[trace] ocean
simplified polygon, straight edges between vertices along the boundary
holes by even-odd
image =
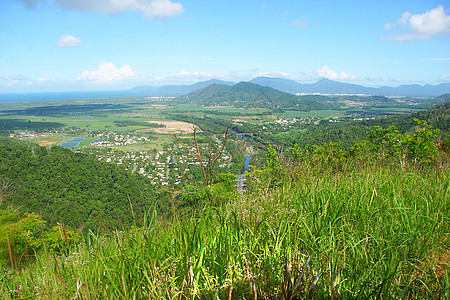
[[[116,97],[131,96],[142,96],[142,94],[124,90],[126,91],[94,91],[72,92],[53,92],[31,93],[0,93],[0,103],[18,103],[29,102],[52,101],[76,100],[87,99],[97,99],[102,98],[107,99]]]

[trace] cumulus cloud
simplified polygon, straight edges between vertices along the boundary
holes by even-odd
[[[435,8],[422,14],[411,14],[410,12],[406,12],[394,23],[389,23],[384,25],[384,29],[390,31],[391,35],[381,37],[384,38],[396,41],[408,41],[416,39],[429,39],[438,34],[446,34],[450,33],[450,15],[447,14],[442,5],[440,5]]]
[[[81,43],[81,40],[71,35],[64,35],[62,36],[61,36],[57,45],[58,47],[67,48],[79,47]]]
[[[307,75],[307,79],[313,80],[318,79],[324,78],[332,80],[350,81],[354,81],[357,80],[357,77],[353,75],[349,74],[345,72],[341,72],[339,73],[335,71],[330,69],[328,65],[325,65],[319,69]]]
[[[107,62],[103,62],[98,68],[97,70],[89,71],[84,71],[76,80],[83,81],[89,81],[97,83],[110,83],[122,81],[125,81],[134,77],[135,73],[129,65],[124,65],[119,68],[115,67],[113,63]]]
[[[185,12],[181,3],[172,2],[171,0],[94,0],[96,1],[88,0],[48,0],[59,5],[63,8],[69,10],[85,11],[104,14],[118,14],[130,11],[141,11],[146,18],[153,19],[164,18],[180,14],[180,13]],[[34,7],[38,2],[42,2],[46,0],[16,0],[28,7]]]

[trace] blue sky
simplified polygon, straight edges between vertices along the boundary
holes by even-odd
[[[140,85],[188,84],[213,78],[234,81],[249,80],[257,76],[285,77],[306,83],[311,83],[325,78],[369,86],[412,84],[437,84],[450,81],[450,1],[416,0],[339,1],[267,0],[185,0],[0,0],[0,92],[21,92],[125,89]]]

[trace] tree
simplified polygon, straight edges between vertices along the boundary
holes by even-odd
[[[418,126],[415,132],[411,135],[406,135],[403,142],[406,147],[406,154],[409,159],[422,163],[431,163],[435,161],[438,155],[438,150],[434,140],[438,136],[440,131],[439,129],[435,129],[424,120],[413,119]]]
[[[194,126],[193,131],[193,135],[194,145],[193,150],[184,143],[175,135],[175,139],[183,145],[188,150],[190,154],[194,156],[200,163],[201,168],[205,185],[206,186],[212,186],[213,182],[214,169],[218,160],[222,155],[225,149],[226,142],[228,138],[231,133],[231,128],[226,129],[223,135],[223,140],[222,145],[217,146],[210,138],[209,141],[209,145],[203,150],[200,149],[199,143],[197,135],[198,128]]]

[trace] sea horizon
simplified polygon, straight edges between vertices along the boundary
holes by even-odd
[[[108,99],[119,97],[134,96],[156,96],[149,93],[139,93],[126,90],[109,90],[104,91],[77,91],[55,92],[41,92],[7,93],[0,93],[0,103],[4,104],[9,103],[43,102],[62,101],[74,100],[93,99],[99,99],[103,98]]]

